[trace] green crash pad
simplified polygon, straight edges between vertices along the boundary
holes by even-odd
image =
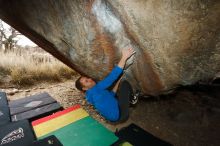
[[[102,125],[98,122],[89,116],[82,119],[63,127],[59,129],[41,137],[39,139],[44,138],[50,135],[55,135],[61,142],[64,146],[109,146],[118,140],[118,136],[117,138],[111,131],[107,129]]]

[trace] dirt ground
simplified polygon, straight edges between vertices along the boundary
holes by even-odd
[[[9,100],[13,100],[42,92],[47,92],[63,105],[64,108],[66,108],[76,104],[81,104],[84,109],[94,118],[111,130],[114,131],[119,128],[129,125],[131,123],[135,123],[147,131],[160,138],[171,143],[176,146],[220,146],[220,99],[218,96],[220,93],[213,94],[209,94],[194,90],[190,89],[180,89],[174,92],[173,94],[159,97],[157,98],[141,98],[137,106],[130,108],[130,117],[128,121],[124,123],[116,125],[109,123],[102,118],[91,105],[87,103],[82,94],[75,89],[74,84],[74,79],[60,83],[42,83],[37,85],[33,87],[29,87],[18,89],[14,89],[13,87],[7,88],[2,87],[2,90],[8,93],[16,90],[16,93],[13,95],[8,95]]]

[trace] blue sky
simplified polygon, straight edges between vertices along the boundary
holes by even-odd
[[[16,43],[21,46],[27,46],[25,45],[32,46],[38,46],[26,37],[22,35],[23,36],[19,36],[20,40],[19,38],[19,41]]]

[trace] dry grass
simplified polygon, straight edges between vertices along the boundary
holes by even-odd
[[[2,53],[4,52],[0,51],[0,80],[2,80],[5,76],[9,76],[11,79],[11,83],[18,85],[29,85],[33,84],[37,82],[46,81],[60,81],[64,79],[70,79],[72,76],[77,74],[77,73],[56,59],[47,53],[42,53],[36,52],[32,53],[28,51],[19,52],[13,51],[15,52]]]

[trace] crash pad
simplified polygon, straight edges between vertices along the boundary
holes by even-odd
[[[10,116],[8,102],[7,97],[5,92],[0,92],[0,125],[2,125],[10,122]]]
[[[12,115],[11,118],[12,121],[18,121],[20,120],[27,119],[31,121],[35,120],[39,118],[41,118],[45,116],[49,115],[62,109],[62,107],[58,102],[54,103],[40,107],[27,111],[21,113],[15,114],[17,115]]]
[[[11,122],[9,111],[9,107],[5,106],[0,106],[0,125],[3,125],[8,123]]]
[[[25,97],[20,99],[14,100],[9,102],[10,112],[11,115],[16,115],[20,113],[34,109],[46,105],[57,102],[54,98],[51,97],[48,93],[44,92],[42,93],[30,96]]]
[[[8,102],[7,97],[5,92],[0,92],[0,107],[3,106],[8,106]]]
[[[120,138],[118,142],[115,143],[118,143],[111,146],[116,146],[121,145],[120,142],[120,140],[123,144],[125,140],[126,141],[130,143],[131,145],[138,146],[171,146],[173,145],[151,134],[143,129],[139,126],[133,123],[129,125],[128,126],[121,129],[118,132],[114,133]]]
[[[7,146],[26,146],[30,144],[36,139],[34,134],[33,131],[32,127],[28,121],[26,120],[22,120],[17,122],[12,122],[8,124],[6,124],[0,127],[0,145]]]
[[[72,146],[76,145],[85,146],[108,146],[112,144],[119,139],[113,133],[98,122],[94,119],[89,116],[87,112],[78,105],[76,105],[60,112],[58,112],[50,116],[37,120],[33,122],[32,123],[36,136],[40,139],[50,135],[55,135],[61,142],[64,146]]]
[[[27,146],[63,146],[61,142],[55,137],[57,136],[52,135],[50,136],[49,136],[40,140],[38,140]]]

